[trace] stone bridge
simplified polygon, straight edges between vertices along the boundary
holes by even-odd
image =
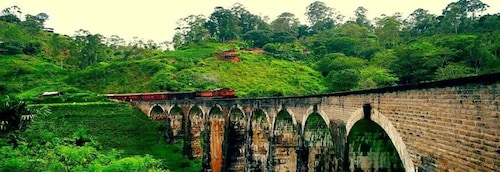
[[[307,96],[236,99],[198,99],[134,102],[151,119],[165,121],[165,137],[169,143],[182,139],[184,156],[201,158],[204,171],[380,171],[495,171],[500,169],[500,73],[486,75],[450,80],[376,89]]]

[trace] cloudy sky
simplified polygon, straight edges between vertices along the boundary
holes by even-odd
[[[177,20],[192,14],[202,14],[208,17],[213,11],[214,7],[219,6],[230,8],[236,1],[242,4],[253,14],[270,17],[271,21],[282,12],[292,12],[305,24],[306,20],[304,15],[306,7],[315,0],[0,0],[0,10],[15,5],[21,8],[23,14],[30,14],[35,15],[43,11],[50,16],[45,26],[54,28],[55,32],[69,35],[73,35],[76,30],[85,29],[94,34],[98,33],[106,36],[117,35],[130,41],[135,36],[146,40],[151,39],[156,42],[171,41]],[[457,0],[321,0],[329,6],[334,8],[348,19],[352,17],[356,8],[362,6],[368,9],[368,17],[372,19],[383,14],[393,14],[398,11],[405,17],[418,8],[424,8],[435,14],[440,14],[447,4]],[[500,0],[481,0],[490,6],[486,13],[500,13]]]

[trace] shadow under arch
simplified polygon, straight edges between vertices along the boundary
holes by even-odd
[[[267,112],[262,109],[256,109],[252,111],[250,122],[248,129],[248,133],[249,139],[248,137],[249,144],[248,151],[251,156],[249,156],[247,161],[249,165],[247,171],[257,171],[255,172],[264,171],[267,169],[267,165],[269,153],[269,146],[270,128],[271,128],[270,124],[270,120]]]
[[[307,119],[312,115],[315,114],[320,115],[323,120],[326,125],[327,123],[327,127],[329,128],[330,126],[328,124],[330,123],[330,119],[329,118],[326,114],[325,112],[320,109],[315,105],[314,107],[310,107],[306,112],[306,115],[304,115],[302,120],[301,122],[302,130],[302,134],[304,131]]]
[[[245,151],[247,126],[247,122],[246,115],[242,108],[237,105],[230,107],[225,127],[223,147],[224,151],[224,171],[244,171],[245,167]]]
[[[183,139],[185,132],[184,134],[185,122],[185,115],[181,107],[180,107],[176,105],[170,108],[168,117],[167,118],[167,125],[171,125],[170,126],[172,130],[172,136],[175,142],[175,140]]]
[[[362,108],[361,108],[352,113],[349,119],[346,124],[346,136],[347,138],[351,135],[353,127],[355,127],[356,123],[361,122],[359,121],[366,122],[371,122],[379,126],[388,137],[399,156],[399,160],[401,161],[403,167],[406,172],[415,172],[415,167],[413,163],[406,147],[400,135],[397,130],[392,124],[390,120],[385,117],[382,113],[375,109],[371,109],[370,119],[364,119],[364,112]]]
[[[292,114],[284,108],[278,112],[274,121],[272,129],[272,137],[270,143],[269,163],[268,167],[268,171],[295,171],[297,166],[297,160],[298,156],[297,151],[299,144],[299,134],[300,130],[297,125]]]
[[[337,165],[335,159],[335,149],[334,145],[333,134],[325,120],[323,116],[317,112],[313,112],[312,114],[306,115],[308,116],[304,123],[303,131],[304,147],[302,148],[304,151],[302,157],[303,163],[308,163],[303,165],[303,167],[308,169],[308,171],[337,171]]]
[[[169,114],[168,113],[164,108],[165,107],[163,107],[158,104],[153,104],[155,105],[151,106],[149,110],[147,115],[149,118],[153,120],[157,120],[161,119],[161,118],[164,113],[165,113]]]
[[[199,107],[195,105],[195,106],[190,107],[189,111],[188,112],[188,117],[186,123],[186,135],[184,141],[184,149],[185,155],[189,157],[190,158],[196,157],[197,158],[201,157],[203,154],[203,131],[205,127],[204,124],[204,115],[203,110]]]

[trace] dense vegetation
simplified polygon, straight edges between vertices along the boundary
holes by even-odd
[[[115,93],[205,90],[222,87],[234,88],[239,97],[281,96],[313,94],[335,91],[366,89],[500,72],[500,14],[483,14],[489,6],[478,0],[458,0],[447,5],[439,15],[431,14],[425,9],[417,9],[406,18],[398,14],[380,16],[372,20],[366,17],[368,10],[361,6],[355,10],[355,18],[344,21],[344,16],[322,2],[316,1],[305,8],[309,24],[301,24],[294,14],[285,11],[272,21],[246,10],[242,4],[236,3],[231,8],[216,7],[210,16],[191,15],[179,20],[173,40],[167,44],[176,50],[160,49],[165,45],[137,38],[128,42],[116,35],[107,38],[83,29],[78,30],[72,36],[54,33],[43,25],[50,16],[42,12],[36,15],[26,14],[22,21],[21,9],[15,6],[4,9],[0,15],[0,94],[10,96],[1,98],[0,127],[1,170],[30,171],[83,171],[115,171],[120,169],[194,171],[200,168],[199,159],[188,160],[177,154],[181,149],[179,144],[166,145],[158,132],[159,124],[148,120],[137,110],[125,105],[108,101],[101,93]],[[63,95],[47,98],[37,97],[45,91],[61,91]],[[45,111],[47,106],[52,112]]]
[[[23,101],[9,99],[2,101],[0,112],[2,117],[1,121],[2,131],[0,135],[6,139],[0,139],[2,163],[0,161],[0,171],[121,171],[165,171],[161,169],[172,169],[176,171],[198,171],[202,163],[198,160],[189,160],[181,155],[181,142],[171,145],[167,145],[159,132],[163,124],[162,122],[152,122],[138,110],[131,107],[127,104],[119,104],[111,102],[67,103],[45,104],[28,106]],[[16,114],[14,118],[6,119],[7,113]]]

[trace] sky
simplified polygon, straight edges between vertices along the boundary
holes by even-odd
[[[22,13],[35,15],[41,12],[48,14],[49,18],[46,22],[46,27],[54,28],[55,32],[72,36],[77,30],[82,29],[88,30],[93,34],[100,34],[106,36],[117,35],[127,40],[132,40],[134,36],[146,40],[151,39],[158,43],[171,40],[175,32],[176,21],[192,14],[201,14],[208,16],[213,12],[215,7],[220,6],[228,9],[237,2],[243,4],[247,10],[256,15],[267,16],[272,20],[283,12],[290,12],[296,15],[302,24],[306,24],[306,18],[304,14],[307,6],[316,0],[139,0],[25,0],[0,0],[0,10],[16,5],[21,8]],[[321,0],[347,18],[353,17],[355,8],[362,6],[368,10],[368,18],[372,19],[383,14],[391,15],[399,11],[405,18],[416,9],[421,8],[428,10],[434,14],[440,14],[447,4],[457,0]],[[490,6],[485,13],[500,13],[500,0],[481,0]]]

